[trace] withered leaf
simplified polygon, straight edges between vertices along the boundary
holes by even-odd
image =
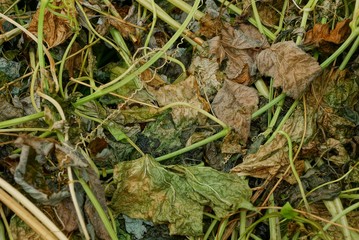
[[[167,223],[171,234],[195,236],[202,235],[202,223],[203,211],[205,206],[212,208],[217,217],[221,218],[240,208],[252,209],[252,204],[248,201],[251,195],[251,191],[246,182],[234,174],[229,174],[217,171],[209,167],[197,166],[184,167],[182,166],[162,166],[150,156],[147,155],[139,159],[121,163],[115,166],[114,173],[114,180],[113,184],[116,188],[111,201],[110,207],[117,213],[122,213],[134,218],[140,218],[152,221],[159,224]]]
[[[302,96],[308,85],[320,74],[322,69],[316,60],[302,50],[292,41],[283,42],[277,43],[259,53],[256,59],[258,69],[262,75],[270,76],[274,78],[274,87],[281,87],[286,94],[296,99]]]
[[[336,45],[344,42],[351,32],[349,25],[351,19],[345,19],[345,20],[338,22],[333,30],[330,30],[330,26],[329,23],[323,24],[318,23],[314,25],[313,29],[308,31],[305,36],[304,45],[312,45],[318,48],[322,52],[327,53],[331,53],[335,51],[337,47]]]
[[[227,80],[224,83],[223,87],[219,90],[212,103],[212,108],[216,116],[234,129],[234,130],[239,136],[239,141],[243,144],[245,144],[249,135],[250,126],[251,120],[251,114],[257,110],[257,106],[259,101],[257,92],[255,89]],[[240,144],[238,142],[232,144]]]
[[[45,17],[44,15],[45,20],[43,23],[43,28],[44,40],[47,44],[49,48],[51,48],[59,45],[65,41],[66,41],[68,37],[70,37],[73,33],[71,29],[69,20],[66,19],[62,17],[60,17],[45,9]],[[37,35],[39,8],[36,13],[34,15],[31,22],[30,23],[28,30],[36,35]]]
[[[160,106],[164,106],[171,103],[178,102],[185,102],[190,104],[198,108],[203,109],[207,111],[209,110],[209,104],[200,95],[200,91],[196,80],[194,76],[190,76],[185,80],[176,84],[163,86],[157,90],[153,88],[149,88],[149,90],[155,97],[157,101]],[[171,113],[174,122],[178,126],[186,122],[186,124],[196,122],[199,120],[202,121],[205,119],[197,110],[191,108],[185,107],[174,107]]]
[[[259,147],[259,150],[255,153],[246,155],[242,163],[233,168],[231,171],[241,175],[262,178],[281,177],[282,175],[289,165],[288,145],[287,140],[283,135],[277,134],[274,140]],[[290,136],[293,146],[293,150],[302,139],[304,133],[304,142],[306,142],[312,138],[316,133],[316,117],[314,108],[307,109],[306,115],[308,116],[304,117],[303,110],[299,105],[291,116],[284,124],[281,130],[285,132]],[[304,162],[302,161],[296,160],[296,169],[299,174],[304,171]],[[296,182],[294,176],[289,176],[284,179],[291,184]],[[307,120],[307,125],[304,129],[304,121]]]
[[[248,84],[256,73],[257,67],[256,69],[255,58],[259,51],[258,50],[270,47],[266,39],[255,27],[244,24],[240,24],[238,29],[235,29],[226,23],[221,31],[220,37],[215,37],[209,41],[210,52],[216,55],[220,63],[221,63],[225,55],[228,60],[227,66],[224,72],[226,74],[227,78],[238,83]]]
[[[287,141],[283,136],[277,135],[273,141],[268,144],[262,145],[259,149],[256,154],[247,154],[242,163],[231,169],[231,172],[237,173],[240,176],[248,176],[260,178],[264,178],[281,177],[282,175],[289,166]],[[295,163],[297,172],[302,173],[304,170],[304,161],[296,161]],[[293,185],[296,181],[294,177],[290,175],[284,179]]]
[[[214,96],[221,87],[222,83],[217,74],[219,71],[219,65],[216,60],[198,56],[197,56],[193,58],[190,68],[188,70],[189,73],[197,77],[197,78],[200,82],[201,88],[201,95],[207,96],[209,100],[210,99],[213,99]]]

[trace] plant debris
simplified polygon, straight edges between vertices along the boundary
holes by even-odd
[[[359,239],[357,195],[359,147],[359,77],[357,52],[359,31],[358,19],[359,5],[354,1],[236,1],[173,1],[4,1],[0,5],[0,123],[1,141],[0,162],[1,214],[4,231],[0,233],[0,239],[39,239],[44,232],[51,239],[236,239],[258,238],[289,239]]]

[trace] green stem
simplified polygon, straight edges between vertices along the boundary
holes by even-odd
[[[284,104],[284,98],[283,100],[279,102],[276,108],[276,110],[273,116],[271,116],[271,119],[268,125],[268,127],[266,131],[262,134],[266,137],[271,133],[275,125],[276,124],[282,110],[282,108]],[[270,112],[270,111],[271,110],[267,111]]]
[[[356,39],[359,34],[359,27],[358,27],[353,31],[352,31],[350,35],[342,45],[328,58],[322,63],[320,65],[323,69],[327,67],[343,52],[351,43],[355,39]]]
[[[156,4],[154,4],[158,17],[169,25],[176,30],[179,31],[181,25],[167,14],[165,11]],[[187,39],[196,39],[196,37],[191,31],[186,28],[182,28],[184,29],[180,31],[182,35],[183,34],[187,41],[189,40]],[[151,3],[147,0],[135,0],[139,3],[144,7],[153,12],[154,10]],[[193,7],[191,7],[191,15],[193,19],[193,17],[197,10],[197,6],[193,12]],[[194,46],[195,47],[200,47],[196,42]],[[189,41],[192,45],[194,42]],[[188,25],[187,23],[186,26]]]
[[[152,9],[153,9],[152,13],[153,13],[152,21],[150,31],[148,32],[144,46],[144,53],[146,56],[147,52],[147,48],[149,45],[149,43],[153,34],[155,25],[156,25],[157,19],[157,12],[154,0],[152,0],[151,3]]]
[[[99,90],[94,93],[90,95],[80,99],[76,102],[74,104],[75,108],[76,107],[94,99],[98,98],[115,90],[123,86],[128,83],[134,78],[146,70],[162,56],[164,55],[164,54],[174,43],[181,35],[185,29],[192,19],[193,15],[195,11],[198,7],[200,2],[200,0],[196,0],[192,9],[183,23],[178,30],[171,38],[163,47],[159,52],[158,52],[150,59],[143,65],[130,74],[122,80],[122,81],[115,84],[104,89]]]
[[[63,74],[64,68],[66,61],[66,59],[70,51],[72,46],[76,39],[78,35],[79,34],[75,33],[67,47],[65,51],[62,59],[60,64],[58,80],[59,82],[59,86],[60,92],[63,98],[67,97],[65,95],[65,93],[63,87]]]
[[[190,11],[192,7],[188,4],[185,2],[181,0],[167,0],[167,2],[168,2],[175,6],[181,10],[186,13],[190,12]],[[194,15],[194,17],[196,20],[200,20],[201,18],[205,16],[205,14],[198,10],[197,10]]]
[[[275,217],[268,219],[269,223],[270,237],[271,240],[280,239],[280,231],[278,231],[279,226],[278,221],[279,223],[279,218]],[[270,206],[275,206],[274,197],[274,196],[272,193],[269,198],[270,204]],[[269,215],[270,214],[278,211],[275,209],[269,208],[268,211]]]
[[[258,29],[261,34],[264,34],[264,31],[263,26],[261,22],[259,14],[256,6],[256,2],[255,0],[251,0],[252,9],[256,23],[256,25]]]
[[[299,102],[297,99],[291,106],[285,115],[282,120],[278,125],[276,129],[272,135],[267,141],[266,143],[268,143],[272,141],[275,137],[278,132],[283,126],[284,124],[288,119],[294,111]]]
[[[256,118],[267,111],[269,109],[270,109],[279,102],[283,100],[286,96],[286,94],[284,93],[282,93],[264,106],[252,114],[251,118],[254,119]]]
[[[247,214],[247,211],[245,210],[241,210],[240,213],[240,237],[238,238],[242,238],[244,235],[246,231]]]
[[[47,78],[45,78],[45,73],[44,75],[45,67],[45,63],[43,45],[43,40],[44,38],[43,33],[45,9],[46,9],[47,5],[49,2],[49,0],[41,0],[40,2],[40,6],[38,18],[38,27],[37,32],[38,36],[38,40],[37,44],[38,48],[38,55],[40,67],[41,81],[45,85],[44,88],[45,91],[48,91],[49,85],[48,81],[47,83]]]
[[[291,167],[292,171],[293,174],[298,184],[299,189],[301,193],[302,197],[303,200],[307,211],[310,212],[310,209],[309,204],[306,197],[305,191],[303,187],[302,183],[298,174],[296,170],[295,165],[293,159],[293,155],[292,142],[288,134],[285,132],[281,130],[277,132],[283,135],[287,138],[288,145],[288,149],[289,163]]]
[[[282,10],[280,16],[278,27],[278,28],[274,34],[276,36],[282,31],[284,20],[285,13],[288,5],[288,1],[290,0],[285,0],[283,4]]]
[[[350,59],[356,51],[359,45],[359,36],[357,36],[355,41],[353,45],[351,47],[349,51],[342,62],[339,68],[340,70],[344,70],[346,66]]]
[[[16,125],[24,123],[44,117],[44,112],[40,112],[33,114],[18,118],[4,121],[0,122],[0,129],[5,128]]]
[[[130,50],[129,50],[125,41],[119,31],[113,28],[110,29],[110,34],[112,35],[113,39],[119,47],[119,53],[125,62],[127,66],[131,66],[132,62]]]
[[[76,175],[78,178],[78,180],[85,191],[87,196],[90,200],[104,225],[107,231],[111,238],[111,239],[116,240],[118,239],[116,234],[113,228],[112,229],[112,225],[107,216],[104,210],[99,202],[86,182],[80,177],[79,176],[78,171],[74,169],[74,171]]]

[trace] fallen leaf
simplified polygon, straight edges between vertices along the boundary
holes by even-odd
[[[153,88],[149,88],[149,90],[155,97],[160,107],[161,106],[165,106],[171,103],[180,102],[185,102],[190,104],[195,107],[209,111],[209,104],[201,97],[199,88],[196,80],[194,76],[190,76],[185,80],[176,84],[168,85],[162,87],[157,90]],[[171,113],[173,120],[178,127],[182,124],[188,124],[196,122],[203,122],[206,118],[196,110],[188,107],[179,107],[181,106],[172,108]]]
[[[281,177],[286,169],[289,167],[288,143],[286,138],[282,134],[277,134],[274,139],[270,142],[260,146],[257,152],[245,155],[242,163],[234,167],[231,171],[236,173],[241,176],[249,176],[267,179],[268,178],[277,177]],[[308,141],[317,133],[316,120],[316,112],[314,108],[307,108],[306,117],[304,117],[304,113],[302,107],[299,105],[289,119],[283,124],[282,131],[286,132],[290,137],[294,149],[302,140],[303,135],[304,133],[304,142]],[[304,171],[304,161],[296,159],[295,163],[296,169],[299,175]],[[286,181],[292,184],[296,183],[296,180],[292,174],[292,171],[285,178]],[[305,129],[304,127],[304,121],[307,121]]]
[[[212,103],[212,108],[215,114],[219,119],[223,121],[231,127],[239,137],[233,144],[245,144],[249,135],[250,130],[251,116],[253,112],[257,110],[257,108],[259,101],[258,95],[256,90],[247,86],[230,81],[226,80],[224,83],[223,87],[219,90]]]
[[[227,65],[223,72],[224,72],[229,80],[248,85],[254,77],[256,75],[257,69],[255,62],[255,58],[259,51],[260,50],[269,47],[269,45],[265,37],[253,26],[245,24],[240,24],[237,29],[235,29],[227,23],[224,23],[220,35],[220,39],[218,36],[208,40],[210,53],[215,54],[220,64],[224,59],[224,55],[228,61]]]
[[[222,86],[222,81],[218,75],[219,71],[219,65],[216,60],[198,56],[193,58],[190,68],[189,67],[188,72],[194,76],[199,80],[200,84],[200,91],[202,96],[206,96],[210,100],[212,100],[214,96],[217,92]]]
[[[296,99],[302,96],[308,85],[320,74],[322,70],[317,61],[308,54],[303,51],[292,41],[283,42],[277,43],[259,53],[256,59],[258,69],[262,75],[271,76],[274,80],[274,87],[281,87],[286,94]]]
[[[220,18],[216,17],[217,18],[213,18],[208,14],[205,15],[205,16],[200,19],[200,23],[201,27],[200,26],[199,34],[206,37],[207,38],[211,38],[216,36],[221,30],[223,26],[222,25],[223,23]]]
[[[319,49],[319,51],[323,52],[328,54],[333,52],[337,49],[337,45],[343,43],[351,33],[351,29],[349,26],[351,19],[346,19],[337,23],[333,30],[330,29],[330,23],[322,24],[318,23],[314,25],[313,29],[308,31],[305,36],[304,45],[314,46]]]
[[[59,45],[67,40],[73,33],[70,24],[69,20],[62,17],[56,15],[49,10],[45,9],[45,13],[43,25],[43,29],[42,29],[44,37],[44,41],[46,42],[48,47],[51,48]],[[38,24],[39,8],[36,13],[32,17],[28,30],[37,36],[38,28]],[[60,13],[61,12],[61,8],[55,12]],[[64,12],[61,13],[64,14]]]
[[[203,226],[202,222],[204,206],[208,206],[212,209],[217,217],[222,218],[235,211],[241,208],[252,209],[252,204],[248,201],[251,195],[251,191],[246,182],[234,174],[228,174],[220,172],[208,167],[198,166],[192,166],[188,167],[173,165],[175,166],[162,166],[150,156],[147,155],[139,159],[120,163],[114,167],[114,179],[115,191],[110,193],[112,196],[110,207],[117,213],[122,213],[134,218],[139,218],[151,221],[158,224],[169,224],[170,234],[194,236],[202,235]]]

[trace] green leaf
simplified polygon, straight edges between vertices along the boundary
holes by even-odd
[[[203,212],[205,207],[210,207],[218,218],[222,218],[238,210],[239,208],[254,209],[252,205],[249,201],[251,196],[251,191],[246,182],[235,174],[223,173],[208,167],[198,166],[192,166],[188,167],[176,165],[170,166],[163,166],[154,160],[152,156],[147,155],[139,159],[120,163],[114,168],[114,181],[111,186],[106,189],[116,189],[111,193],[112,197],[110,205],[115,214],[122,213],[132,218],[139,218],[149,220],[158,224],[168,224],[171,235],[177,235],[198,236],[203,234]]]
[[[281,211],[281,215],[285,218],[290,220],[291,219],[292,219],[298,215],[298,213],[294,211],[294,210],[288,201],[282,208]]]
[[[106,125],[106,127],[110,132],[113,137],[118,141],[122,140],[127,138],[126,134],[121,130],[120,126],[112,122],[110,122],[110,123]]]

